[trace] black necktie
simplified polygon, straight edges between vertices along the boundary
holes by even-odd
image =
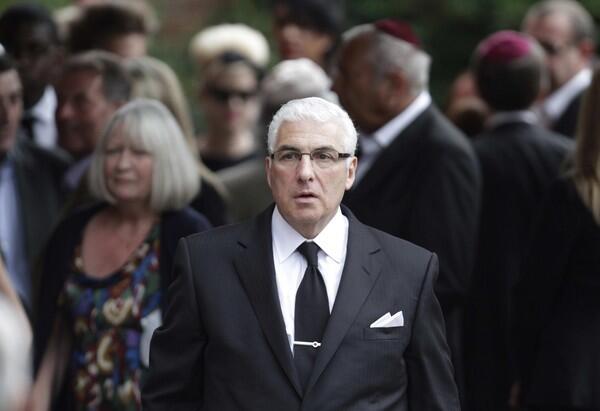
[[[26,114],[22,117],[21,122],[21,124],[26,133],[26,135],[31,141],[35,141],[35,136],[34,125],[36,121],[36,119],[33,115],[27,114]]]
[[[318,269],[318,261],[317,256],[319,248],[314,242],[305,242],[298,247],[298,251],[306,258],[308,264],[304,276],[296,294],[295,313],[294,360],[303,388],[306,388],[318,351],[322,341],[323,334],[329,318],[329,306],[326,288],[322,276]]]

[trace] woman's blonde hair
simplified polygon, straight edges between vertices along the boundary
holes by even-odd
[[[584,96],[582,105],[579,115],[576,137],[576,144],[572,168],[572,177],[579,193],[585,205],[589,208],[598,224],[600,224],[600,67],[594,70],[591,84]]]
[[[149,152],[153,157],[152,188],[150,196],[150,207],[157,212],[180,209],[188,205],[193,198],[197,195],[200,181],[195,160],[186,143],[181,130],[174,117],[164,105],[157,101],[148,99],[136,99],[123,106],[113,115],[101,137],[93,154],[89,175],[89,185],[91,193],[96,197],[112,204],[116,201],[108,189],[104,172],[104,163],[107,143],[115,132],[121,132],[123,137],[135,147],[141,148]]]

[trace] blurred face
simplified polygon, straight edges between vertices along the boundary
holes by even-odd
[[[24,105],[28,108],[34,105],[41,96],[46,86],[51,82],[56,71],[59,53],[56,45],[52,43],[51,29],[44,24],[39,24],[35,25],[21,26],[10,40],[5,42],[4,46],[11,55],[17,62],[24,89]]]
[[[329,167],[320,169],[307,155],[303,155],[298,163],[287,163],[266,157],[267,180],[280,213],[291,226],[307,238],[314,238],[327,224],[335,214],[345,191],[351,187],[355,177],[356,157],[352,157],[349,168],[344,160],[339,160]],[[284,122],[280,128],[273,152],[284,149],[296,150],[302,153],[307,153],[317,149],[331,148],[343,154],[343,135],[337,124],[316,122],[303,120],[295,122]]]
[[[0,73],[0,158],[1,160],[14,145],[23,109],[22,100],[22,89],[18,74],[16,70],[9,70]]]
[[[124,58],[133,58],[145,56],[147,53],[147,39],[146,35],[139,33],[131,33],[129,34],[119,35],[111,38],[105,43],[103,48],[106,50]]]
[[[142,148],[133,146],[125,136],[120,127],[116,127],[106,144],[104,155],[104,175],[108,191],[115,199],[117,204],[148,204],[151,194],[152,184],[153,159],[152,155]]]
[[[546,63],[550,75],[551,91],[555,90],[564,84],[588,64],[588,58],[582,51],[579,44],[575,41],[573,32],[569,18],[563,14],[554,13],[526,22],[525,28],[525,32],[535,38],[546,51]]]
[[[259,110],[259,104],[257,96],[258,82],[254,71],[243,63],[236,63],[223,66],[223,70],[214,74],[209,74],[210,78],[206,82],[201,93],[201,102],[205,111],[210,129],[217,134],[234,134],[253,129],[258,118]]]
[[[58,140],[58,145],[72,155],[76,160],[91,154],[104,127],[112,115],[120,105],[106,99],[102,89],[102,77],[92,70],[78,70],[64,73],[61,77],[56,86],[58,101],[56,112],[56,121],[59,135]]]
[[[337,59],[333,79],[333,89],[337,94],[343,107],[361,130],[367,132],[375,131],[385,123],[382,104],[383,99],[379,91],[382,81],[376,82],[372,67],[367,58],[367,54],[370,44],[366,36],[360,36],[343,45]]]
[[[277,5],[275,9],[274,22],[274,32],[281,60],[303,58],[308,58],[320,65],[324,66],[327,52],[331,49],[334,44],[334,40],[330,34],[324,33],[317,30],[294,19],[289,10],[283,5]]]

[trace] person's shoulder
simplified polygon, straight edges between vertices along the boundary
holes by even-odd
[[[64,172],[70,164],[70,161],[67,155],[61,151],[57,150],[51,150],[41,147],[40,147],[26,139],[19,138],[16,146],[17,158],[28,163],[30,162],[34,164],[36,168],[41,171],[46,171],[49,169],[60,172]]]
[[[212,227],[212,226],[206,216],[200,212],[188,206],[181,209],[169,211],[162,214],[163,224],[170,226],[179,227],[184,230],[188,227],[193,227],[195,231],[185,234],[186,235],[196,233],[198,228],[199,228],[203,231]]]
[[[469,157],[474,157],[474,152],[471,144],[466,136],[442,114],[436,106],[433,106],[428,109],[425,125],[422,136],[426,143],[425,148],[434,151],[438,154],[452,158]]]
[[[224,245],[232,243],[236,238],[241,238],[248,229],[252,223],[252,221],[248,221],[239,223],[220,226],[201,232],[196,233],[186,236],[185,240],[190,247],[208,247],[218,249]]]
[[[364,235],[370,235],[379,246],[386,257],[395,268],[403,268],[421,270],[429,264],[433,256],[433,252],[411,242],[362,223],[352,216],[350,224],[356,224],[363,230],[362,237],[359,241],[365,241]]]

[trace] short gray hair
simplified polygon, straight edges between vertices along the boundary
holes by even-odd
[[[20,322],[22,318],[14,307],[4,298],[0,294],[0,411],[7,411],[15,409],[18,405],[22,405],[30,391],[31,381],[30,374],[31,370],[30,355],[28,339],[27,326]]]
[[[306,98],[292,100],[283,105],[274,116],[269,126],[267,143],[269,152],[273,153],[275,145],[281,125],[286,122],[309,121],[313,121],[321,123],[334,123],[338,125],[343,134],[344,140],[344,150],[349,153],[354,154],[357,142],[357,132],[348,114],[341,108],[335,104],[318,97],[310,97]]]
[[[359,36],[368,35],[371,46],[366,54],[368,58],[376,78],[380,78],[390,72],[403,71],[405,78],[409,81],[411,94],[415,96],[428,89],[431,57],[424,51],[407,42],[379,30],[372,24],[363,24],[354,27],[346,31],[342,37],[343,43],[347,43]]]
[[[594,21],[591,15],[579,2],[572,0],[546,0],[537,3],[530,7],[526,14],[522,24],[523,28],[530,22],[552,14],[561,14],[567,16],[571,23],[571,28],[573,31],[573,40],[578,42],[587,39],[595,42],[595,30]]]
[[[95,197],[113,204],[115,200],[107,188],[103,168],[107,143],[117,128],[132,145],[148,151],[153,156],[152,190],[150,198],[150,205],[152,209],[158,212],[183,208],[194,198],[198,191],[200,182],[195,159],[191,153],[181,130],[174,117],[163,104],[157,101],[148,99],[135,99],[120,108],[113,116],[105,129],[93,154],[90,168],[89,179],[90,190]]]

